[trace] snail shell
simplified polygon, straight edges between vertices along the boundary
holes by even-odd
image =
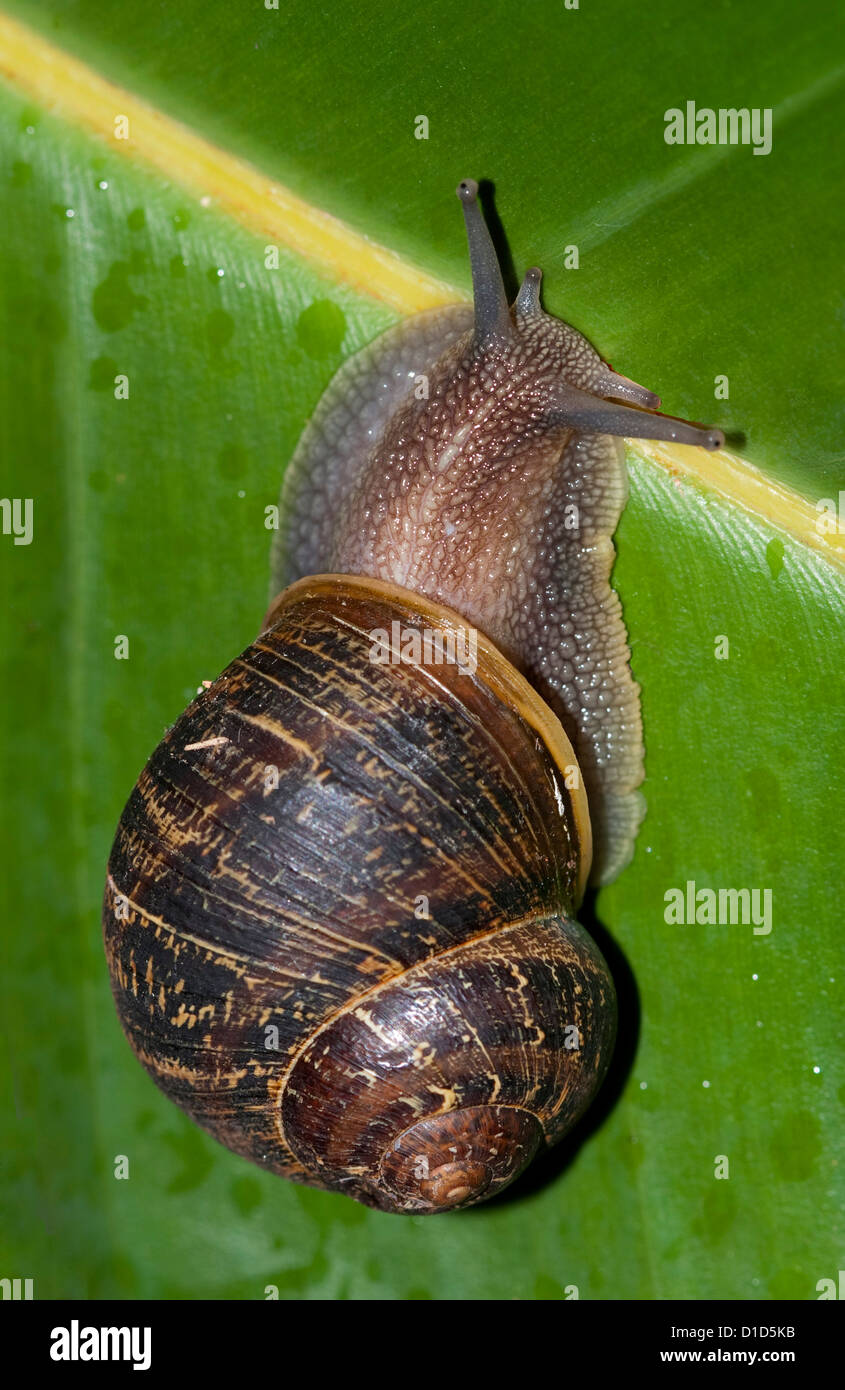
[[[511,309],[471,180],[461,184],[476,304],[419,316],[385,334],[341,369],[307,427],[285,479],[272,606],[259,636],[182,715],[153,754],[123,812],[110,858],[104,906],[105,948],[119,1017],[138,1059],[170,1098],[230,1149],[275,1172],[395,1212],[432,1213],[484,1201],[514,1179],[540,1147],[557,1142],[587,1107],[606,1072],[617,1026],[614,987],[598,948],[574,919],[596,850],[595,878],[606,882],[629,858],[641,811],[642,752],[638,701],[618,599],[610,588],[611,539],[627,490],[619,435],[671,438],[718,448],[722,435],[651,413],[658,398],[610,369],[579,334],[540,309],[540,271],[530,270]]]
[[[371,633],[401,622],[403,634],[466,629],[459,616],[386,583],[326,575],[291,586],[272,610],[264,632],[179,719],[151,758],[123,814],[110,862],[104,918],[108,961],[121,1020],[139,1060],[171,1098],[225,1145],[286,1177],[338,1190],[382,1209],[422,1213],[473,1203],[509,1183],[544,1143],[554,1143],[584,1109],[607,1067],[615,1031],[615,990],[600,952],[572,918],[590,866],[590,819],[571,747],[554,715],[491,643],[479,635],[475,671],[432,660],[373,662]]]

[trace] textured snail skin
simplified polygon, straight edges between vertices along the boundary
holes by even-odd
[[[185,712],[150,759],[121,817],[109,864],[103,916],[106,951],[118,1014],[132,1047],[157,1084],[205,1129],[234,1151],[279,1174],[394,1212],[433,1213],[485,1201],[517,1176],[539,1148],[558,1142],[589,1105],[607,1069],[617,1025],[614,987],[600,952],[574,919],[594,857],[598,882],[615,876],[630,856],[641,812],[642,747],[639,708],[619,602],[609,585],[614,530],[627,493],[620,435],[720,446],[722,435],[652,413],[658,398],[610,369],[579,334],[540,309],[540,271],[530,270],[511,307],[471,180],[458,188],[466,219],[475,303],[419,316],[385,334],[341,368],[305,431],[286,475],[273,567],[275,600],[259,637]],[[374,659],[372,633],[473,630],[478,662]]]
[[[587,787],[595,840],[594,881],[614,879],[629,860],[644,807],[637,789],[644,777],[639,688],[632,678],[620,601],[608,583],[614,556],[612,538],[628,493],[621,435],[674,439],[714,449],[723,435],[617,402],[619,398],[644,408],[660,404],[656,395],[612,371],[582,335],[540,308],[540,270],[529,269],[513,307],[508,306],[493,247],[477,206],[477,185],[467,180],[458,190],[466,216],[476,307],[455,306],[415,316],[386,333],[344,365],[324,395],[286,473],[273,569],[274,593],[298,578],[329,569],[388,580],[456,610],[495,641],[555,710],[573,744]]]
[[[139,1060],[171,1098],[228,1147],[286,1177],[343,1192],[386,1210],[426,1213],[486,1199],[514,1178],[542,1144],[554,1143],[586,1107],[607,1068],[615,1032],[615,995],[602,955],[572,917],[589,857],[589,823],[582,787],[566,788],[574,757],[562,731],[527,685],[482,638],[474,674],[453,664],[373,663],[370,633],[400,620],[405,631],[461,621],[389,586],[336,577],[293,586],[273,612],[270,626],[179,719],[149,761],[123,813],[110,860],[104,914],[106,948],[118,1013]],[[430,917],[418,916],[420,898],[428,899]]]
[[[327,391],[286,475],[273,576],[274,590],[321,570],[367,574],[402,586],[458,611],[493,640],[539,690],[565,724],[587,785],[596,843],[595,877],[601,881],[615,877],[630,857],[643,808],[636,789],[644,776],[638,688],[632,678],[620,602],[608,582],[614,555],[611,539],[628,493],[622,441],[603,434],[585,435],[548,421],[545,400],[565,370],[579,382],[591,381],[605,365],[587,342],[565,324],[538,311],[514,320],[513,339],[476,346],[472,310],[459,307],[419,315],[379,338],[370,348],[350,359]],[[428,376],[428,399],[417,400],[408,386],[420,372]],[[578,529],[566,527],[576,508]]]

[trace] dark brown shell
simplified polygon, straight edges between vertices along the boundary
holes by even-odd
[[[460,622],[458,616],[387,584],[335,575],[299,582],[277,600],[264,633],[184,712],[153,755],[124,809],[110,859],[104,909],[106,950],[118,1012],[132,1047],[157,1084],[198,1123],[234,1151],[286,1177],[339,1191],[390,1211],[433,1212],[483,1199],[511,1181],[541,1145],[558,1140],[587,1106],[607,1067],[615,1031],[615,996],[606,965],[588,935],[571,919],[589,868],[589,821],[571,750],[555,718],[493,646],[479,636],[477,670],[432,662],[376,664],[369,633],[398,621],[403,631]]]

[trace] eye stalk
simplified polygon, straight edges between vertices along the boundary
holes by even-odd
[[[552,426],[562,424],[584,433],[661,440],[697,446],[711,451],[721,448],[725,441],[723,431],[701,427],[687,421],[655,413],[660,404],[660,397],[605,365],[589,393],[563,382],[554,388],[549,403],[549,421]],[[474,343],[479,347],[495,342],[506,344],[514,340],[514,329],[497,255],[478,202],[478,182],[464,178],[455,190],[463,208],[469,247],[474,297],[475,320]],[[541,269],[533,267],[527,271],[513,306],[517,322],[544,315],[540,303]],[[628,402],[642,409],[633,409],[616,401]]]
[[[542,313],[540,302],[540,290],[542,278],[542,270],[538,267],[531,267],[526,272],[521,286],[514,304],[514,310],[519,319],[529,318]]]
[[[508,341],[513,338],[513,330],[507,298],[497,255],[489,231],[478,204],[478,185],[475,180],[465,179],[458,186],[456,192],[463,209],[469,249],[475,309],[475,342],[479,345],[495,340]]]
[[[698,446],[711,451],[723,447],[725,440],[721,430],[704,428],[680,419],[631,408],[578,389],[566,383],[561,383],[554,387],[550,404],[549,419],[552,424],[566,425],[582,433],[661,440]]]
[[[603,372],[595,384],[596,393],[603,396],[632,402],[643,407],[656,410],[661,405],[660,397],[626,377],[613,371],[609,366],[605,365]]]

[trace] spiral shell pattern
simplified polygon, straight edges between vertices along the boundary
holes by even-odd
[[[151,758],[124,808],[110,858],[104,906],[105,945],[119,1018],[135,1053],[162,1091],[224,1145],[286,1178],[341,1192],[383,1210],[416,1213],[450,1210],[489,1198],[515,1178],[540,1148],[558,1141],[587,1107],[607,1068],[615,1034],[616,1000],[607,967],[590,937],[573,919],[590,864],[589,819],[574,756],[558,722],[496,648],[454,614],[392,585],[337,574],[300,581],[279,597],[260,635],[178,719]],[[434,648],[424,640],[431,631],[459,635],[465,647]]]

